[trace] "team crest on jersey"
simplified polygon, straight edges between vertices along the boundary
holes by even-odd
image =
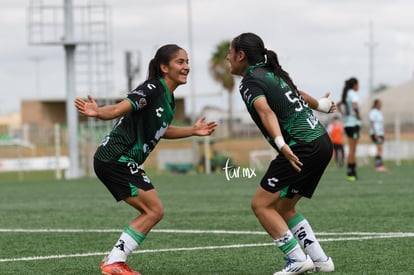
[[[140,98],[138,102],[136,102],[136,106],[137,104],[138,109],[141,109],[147,105],[147,102],[145,98]]]

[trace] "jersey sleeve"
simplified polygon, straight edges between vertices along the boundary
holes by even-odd
[[[240,90],[243,99],[246,105],[250,107],[254,107],[253,106],[254,101],[260,97],[265,96],[263,88],[258,84],[256,82],[250,81],[246,81],[242,86]]]
[[[375,114],[373,110],[372,109],[369,113],[369,120],[372,122],[376,121],[375,120]]]
[[[353,103],[359,103],[359,97],[357,93],[355,91],[353,94],[352,92],[351,101]]]
[[[153,101],[156,97],[159,89],[157,88],[157,84],[155,83],[144,83],[133,90],[129,93],[126,99],[130,102],[133,107],[134,111],[136,111],[140,110],[144,108]]]

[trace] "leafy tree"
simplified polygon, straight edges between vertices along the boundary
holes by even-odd
[[[388,85],[384,84],[379,84],[381,85],[377,85],[379,86],[373,90],[374,94],[377,94],[389,88]]]
[[[217,45],[215,51],[210,59],[209,65],[209,69],[211,74],[216,81],[220,83],[225,90],[229,93],[228,100],[228,129],[229,135],[232,135],[233,125],[233,111],[232,96],[234,88],[235,82],[234,77],[231,73],[230,67],[228,62],[226,58],[230,45],[230,41],[223,41]]]

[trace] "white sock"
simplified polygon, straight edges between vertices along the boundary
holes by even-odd
[[[126,233],[124,231],[108,256],[106,264],[111,264],[117,262],[125,262],[128,255],[132,253],[138,246],[138,243],[129,235]]]
[[[298,261],[304,261],[306,260],[306,256],[304,252],[302,250],[297,241],[294,237],[292,233],[288,230],[283,236],[275,240],[274,241],[276,245],[288,258],[297,260]]]
[[[309,223],[306,219],[304,219],[290,229],[301,246],[305,251],[309,255],[313,261],[326,261],[328,258],[321,246],[314,233]]]

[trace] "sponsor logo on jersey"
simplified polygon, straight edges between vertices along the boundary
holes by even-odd
[[[157,87],[156,86],[155,84],[148,83],[150,84],[147,84],[147,88],[149,89],[153,89]]]
[[[155,110],[156,111],[156,115],[157,117],[161,117],[162,115],[163,110],[164,112],[164,108],[160,107]]]
[[[144,90],[134,90],[133,89],[132,94],[134,94],[144,97],[146,96],[144,92],[142,91]]]
[[[169,124],[165,122],[163,122],[161,127],[160,129],[156,131],[154,138],[153,138],[147,143],[143,144],[143,152],[146,154],[148,154],[155,146],[161,138],[166,132],[169,126]]]

